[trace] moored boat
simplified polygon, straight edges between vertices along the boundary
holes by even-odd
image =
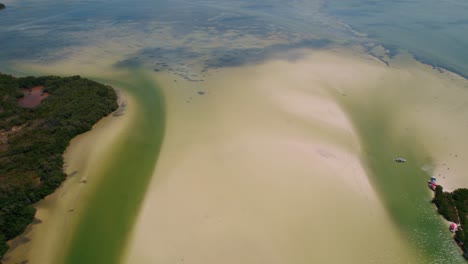
[[[398,157],[394,159],[396,162],[400,162],[401,163],[406,162],[406,159],[402,158],[403,157]]]

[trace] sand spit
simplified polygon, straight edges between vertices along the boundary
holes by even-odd
[[[368,74],[378,78],[380,73],[386,70],[382,63],[367,57],[363,58],[333,52],[307,53],[298,61],[270,61],[261,65],[210,71],[205,83],[191,83],[165,75],[158,75],[167,99],[167,127],[165,141],[127,253],[125,263],[378,263],[412,263],[414,252],[399,235],[399,231],[392,223],[373,189],[359,160],[361,148],[351,123],[329,93],[339,92],[349,84],[358,85],[369,82]]]
[[[118,117],[111,115],[98,122],[91,131],[75,137],[71,142],[64,155],[65,161],[65,171],[69,176],[58,190],[40,202],[36,204],[37,211],[36,215],[37,223],[31,225],[23,235],[11,242],[18,245],[6,254],[4,263],[22,263],[27,260],[30,264],[61,263],[57,260],[62,258],[68,242],[73,232],[74,226],[79,218],[83,206],[86,202],[87,195],[94,191],[94,187],[99,180],[100,173],[107,165],[107,160],[112,156],[113,146],[129,129],[134,112],[132,107],[127,107],[124,114]],[[130,106],[134,103],[132,98],[119,92],[120,96],[120,102]],[[24,244],[20,241],[30,241]]]

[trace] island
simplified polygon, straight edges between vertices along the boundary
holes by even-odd
[[[7,7],[2,3],[0,3],[0,10],[4,9]]]
[[[59,187],[66,177],[63,168],[63,154],[71,139],[80,134],[90,130],[94,124],[117,109],[117,95],[113,88],[78,76],[68,77],[60,77],[54,76],[17,78],[12,76],[0,73],[0,259],[8,249],[7,241],[21,234],[34,219],[35,211],[33,204],[55,191]]]
[[[437,184],[434,191],[435,195],[433,199],[433,203],[437,206],[439,213],[447,220],[451,222],[450,226],[450,230],[455,233],[454,239],[463,251],[463,255],[467,260],[468,258],[468,189],[462,188],[456,190],[452,192],[444,192],[443,187]]]

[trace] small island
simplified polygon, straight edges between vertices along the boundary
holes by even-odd
[[[18,78],[0,73],[0,259],[8,249],[7,241],[21,234],[34,219],[35,211],[33,204],[55,191],[67,176],[63,171],[63,154],[71,139],[80,134],[90,130],[94,124],[117,109],[117,95],[113,88],[78,76],[64,78],[55,76]]]
[[[435,195],[433,202],[437,207],[440,214],[447,220],[451,222],[450,230],[455,233],[454,239],[463,251],[463,256],[468,260],[468,189],[462,188],[463,189],[458,189],[452,192],[444,192],[442,186],[436,185],[434,189]]]
[[[0,10],[4,9],[7,7],[2,3],[0,3]]]

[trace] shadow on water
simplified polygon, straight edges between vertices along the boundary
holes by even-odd
[[[432,161],[430,156],[424,147],[424,143],[417,135],[409,133],[398,133],[397,125],[398,111],[394,111],[392,107],[399,107],[390,103],[388,98],[384,99],[375,94],[364,104],[362,98],[359,102],[348,99],[339,98],[343,106],[347,111],[354,124],[360,139],[363,150],[362,159],[372,183],[388,211],[393,221],[400,229],[402,234],[416,251],[419,263],[466,263],[451,236],[446,225],[441,220],[431,202],[432,196],[426,184],[429,176],[422,168],[427,167]],[[403,157],[407,159],[407,163],[398,163],[393,160],[397,157]]]
[[[160,149],[164,134],[165,115],[164,99],[157,86],[146,76],[141,72],[134,71],[131,80],[123,82],[111,82],[110,84],[124,88],[135,97],[138,114],[131,124],[132,130],[121,143],[120,147],[113,155],[113,160],[103,174],[101,182],[99,182],[95,192],[91,194],[73,236],[65,256],[64,263],[70,264],[75,263],[118,263],[126,245],[128,234],[132,227],[145,193],[146,187],[151,177]]]
[[[157,68],[157,71],[168,70],[171,72],[177,72],[183,64],[190,60],[196,60],[201,62],[204,71],[214,68],[232,67],[236,67],[257,64],[279,56],[284,56],[286,51],[304,48],[305,49],[324,49],[334,45],[333,41],[325,38],[311,38],[289,43],[273,44],[267,46],[261,47],[238,48],[232,47],[221,47],[208,49],[201,51],[195,51],[190,47],[180,47],[148,48],[142,49],[135,54],[131,55],[127,59],[117,62],[114,66],[117,68],[139,67],[143,66]],[[291,60],[296,60],[302,58],[302,55],[294,58],[287,58],[281,57],[282,59]]]

